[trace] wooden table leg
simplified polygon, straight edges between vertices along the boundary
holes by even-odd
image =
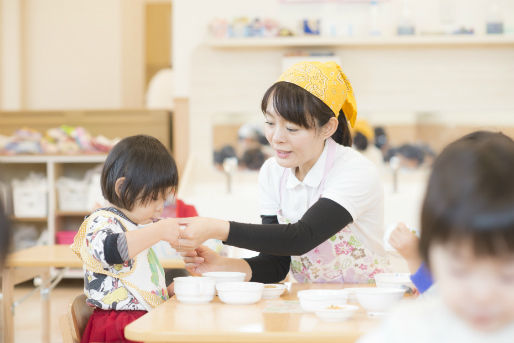
[[[3,322],[2,343],[14,343],[14,316],[13,305],[14,277],[14,272],[11,268],[6,267],[2,273],[2,291],[3,297],[2,301],[3,315]]]
[[[41,302],[42,312],[42,343],[49,343],[50,341],[51,319],[50,321],[51,314],[50,289],[51,279],[50,270],[46,270],[45,272],[40,275],[42,283],[41,286],[41,296],[42,304]]]

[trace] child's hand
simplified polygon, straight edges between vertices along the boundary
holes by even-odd
[[[396,228],[392,232],[388,241],[400,254],[403,257],[407,260],[415,257],[419,257],[419,251],[418,246],[419,240],[417,236],[412,232],[407,227],[404,223],[399,223]]]
[[[160,231],[161,240],[166,241],[173,247],[177,246],[178,244],[180,233],[180,228],[177,219],[173,218],[167,218],[160,220],[157,224],[159,225]]]
[[[410,273],[414,274],[420,266],[422,262],[421,258],[419,254],[419,247],[418,249],[419,238],[413,232],[409,230],[405,224],[399,223],[395,229],[392,232],[389,239],[389,244],[396,249],[399,253],[407,262]]]
[[[179,244],[173,247],[178,251],[181,252],[193,250],[197,248],[207,240],[212,238],[222,240],[222,241],[227,240],[229,228],[229,222],[217,219],[198,217],[192,217],[190,218],[182,218],[178,219],[181,225],[185,226],[184,230],[180,230],[180,235]]]

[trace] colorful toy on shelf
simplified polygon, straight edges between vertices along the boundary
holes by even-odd
[[[91,153],[104,153],[109,151],[119,139],[111,140],[103,136],[92,137],[88,131],[82,127],[75,127],[67,125],[63,125],[59,127],[47,130],[44,136],[39,132],[29,128],[23,128],[18,130],[11,136],[0,136],[0,154],[8,155],[29,154],[68,154]]]

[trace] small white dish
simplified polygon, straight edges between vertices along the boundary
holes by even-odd
[[[309,312],[313,312],[317,310],[323,309],[331,305],[337,306],[341,306],[346,304],[348,295],[348,292],[343,289],[336,290],[332,289],[312,289],[310,290],[303,290],[298,292],[297,295],[301,306],[303,310]]]
[[[283,284],[265,284],[264,286],[262,298],[267,300],[279,298],[284,292],[286,290],[287,286]]]
[[[346,320],[353,316],[355,312],[360,308],[354,305],[345,305],[339,306],[335,305],[331,305],[323,309],[317,310],[315,313],[319,318],[325,321],[332,322],[338,322]]]
[[[379,273],[374,276],[377,287],[382,288],[403,288],[407,290],[415,288],[410,278],[410,273]]]
[[[360,304],[368,313],[368,315],[373,316],[382,315],[387,311],[396,303],[402,298],[405,292],[405,289],[399,288],[362,288],[355,291],[357,299]]]
[[[192,304],[208,303],[213,299],[215,292],[215,281],[213,278],[205,277],[197,277],[190,276],[186,277],[180,277],[174,278],[174,290],[177,300],[183,303]]]
[[[264,284],[255,282],[224,282],[216,284],[216,290],[217,290],[219,299],[223,302],[229,304],[253,304],[261,300],[264,288]]]
[[[201,276],[210,277],[216,280],[216,284],[224,282],[241,282],[245,280],[246,274],[241,272],[206,272],[201,274],[203,275]]]

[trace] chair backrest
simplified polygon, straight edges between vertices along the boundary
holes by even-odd
[[[87,325],[88,321],[90,317],[93,312],[93,308],[86,304],[86,296],[82,293],[74,298],[74,299],[70,306],[70,323],[73,328],[72,330],[73,342],[80,342],[83,333]]]
[[[62,336],[63,342],[64,343],[80,343],[73,340],[74,336],[74,330],[71,324],[71,315],[67,314],[65,314],[59,317],[59,324]]]

